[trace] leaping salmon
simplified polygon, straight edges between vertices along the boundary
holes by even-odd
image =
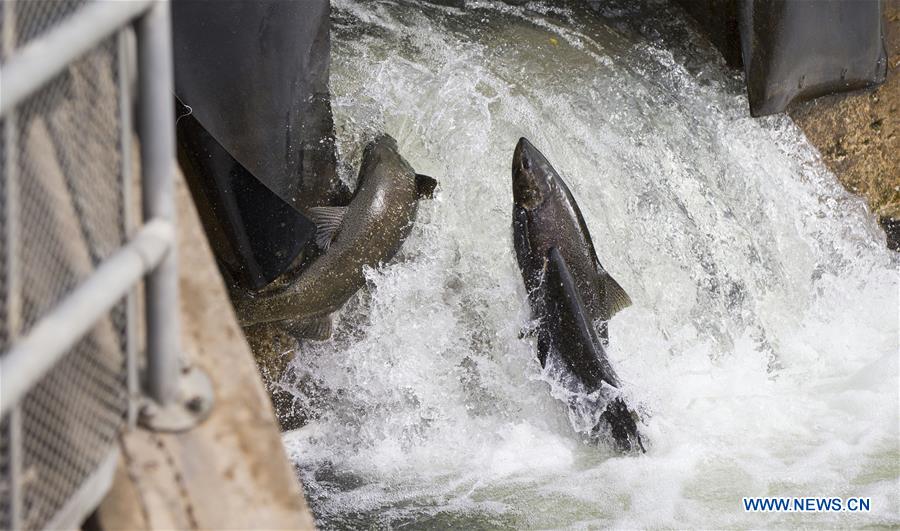
[[[237,313],[244,326],[284,320],[295,335],[308,338],[325,339],[331,336],[331,313],[340,308],[365,282],[363,271],[366,266],[375,267],[390,260],[397,252],[410,232],[420,199],[431,195],[437,183],[430,177],[417,174],[399,153],[396,141],[385,133],[369,143],[364,151],[356,189],[347,207],[311,207],[307,212],[317,226],[316,242],[325,252],[294,277],[287,279],[278,286],[240,303]]]
[[[604,386],[620,388],[619,379],[609,362],[601,337],[605,340],[607,335],[605,323],[617,312],[631,304],[630,298],[599,262],[591,237],[579,208],[567,185],[545,157],[527,139],[521,138],[514,152],[512,174],[513,196],[513,239],[519,267],[528,293],[528,298],[537,326],[536,330],[539,362],[544,366],[551,354],[557,355],[569,373],[577,379],[589,393],[603,390]],[[625,451],[644,449],[636,422],[637,416],[620,397],[609,393],[599,423],[592,431],[596,434],[603,431],[612,438],[619,449]],[[595,328],[595,322],[600,324],[600,335]]]

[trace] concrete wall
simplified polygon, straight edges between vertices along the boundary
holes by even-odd
[[[183,179],[179,177],[177,198],[179,230],[179,254],[183,348],[191,362],[207,371],[214,384],[216,404],[211,416],[197,428],[181,434],[159,434],[137,429],[121,437],[122,457],[111,491],[90,524],[105,529],[306,529],[315,526],[294,471],[285,454],[269,398],[264,389],[253,357],[237,323],[220,276]]]

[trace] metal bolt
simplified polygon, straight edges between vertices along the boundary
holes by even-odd
[[[203,397],[199,396],[195,396],[187,401],[185,404],[188,410],[194,413],[199,413],[203,410],[205,403]]]

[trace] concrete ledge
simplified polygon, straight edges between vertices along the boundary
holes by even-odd
[[[122,459],[116,472],[112,489],[97,512],[93,523],[103,529],[312,529],[314,524],[292,467],[285,454],[269,397],[263,387],[252,353],[238,326],[225,289],[184,181],[180,176],[177,185],[179,265],[182,311],[182,343],[191,362],[205,370],[213,381],[216,403],[210,418],[194,430],[180,434],[158,434],[136,429],[122,436]]]

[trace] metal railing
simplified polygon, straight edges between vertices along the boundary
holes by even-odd
[[[179,346],[174,190],[175,155],[169,3],[163,0],[4,0],[0,14],[2,62],[0,74],[0,396],[0,529],[76,527],[99,502],[109,487],[118,453],[118,435],[138,418],[141,406],[146,406],[145,424],[173,430],[186,427],[185,417],[198,414],[197,394],[186,396]],[[140,149],[139,166],[131,160],[136,131]],[[136,101],[138,128],[132,128],[132,99]],[[142,279],[144,308],[136,306]],[[140,187],[132,187],[136,168],[140,169]],[[142,216],[137,215],[139,192]]]

